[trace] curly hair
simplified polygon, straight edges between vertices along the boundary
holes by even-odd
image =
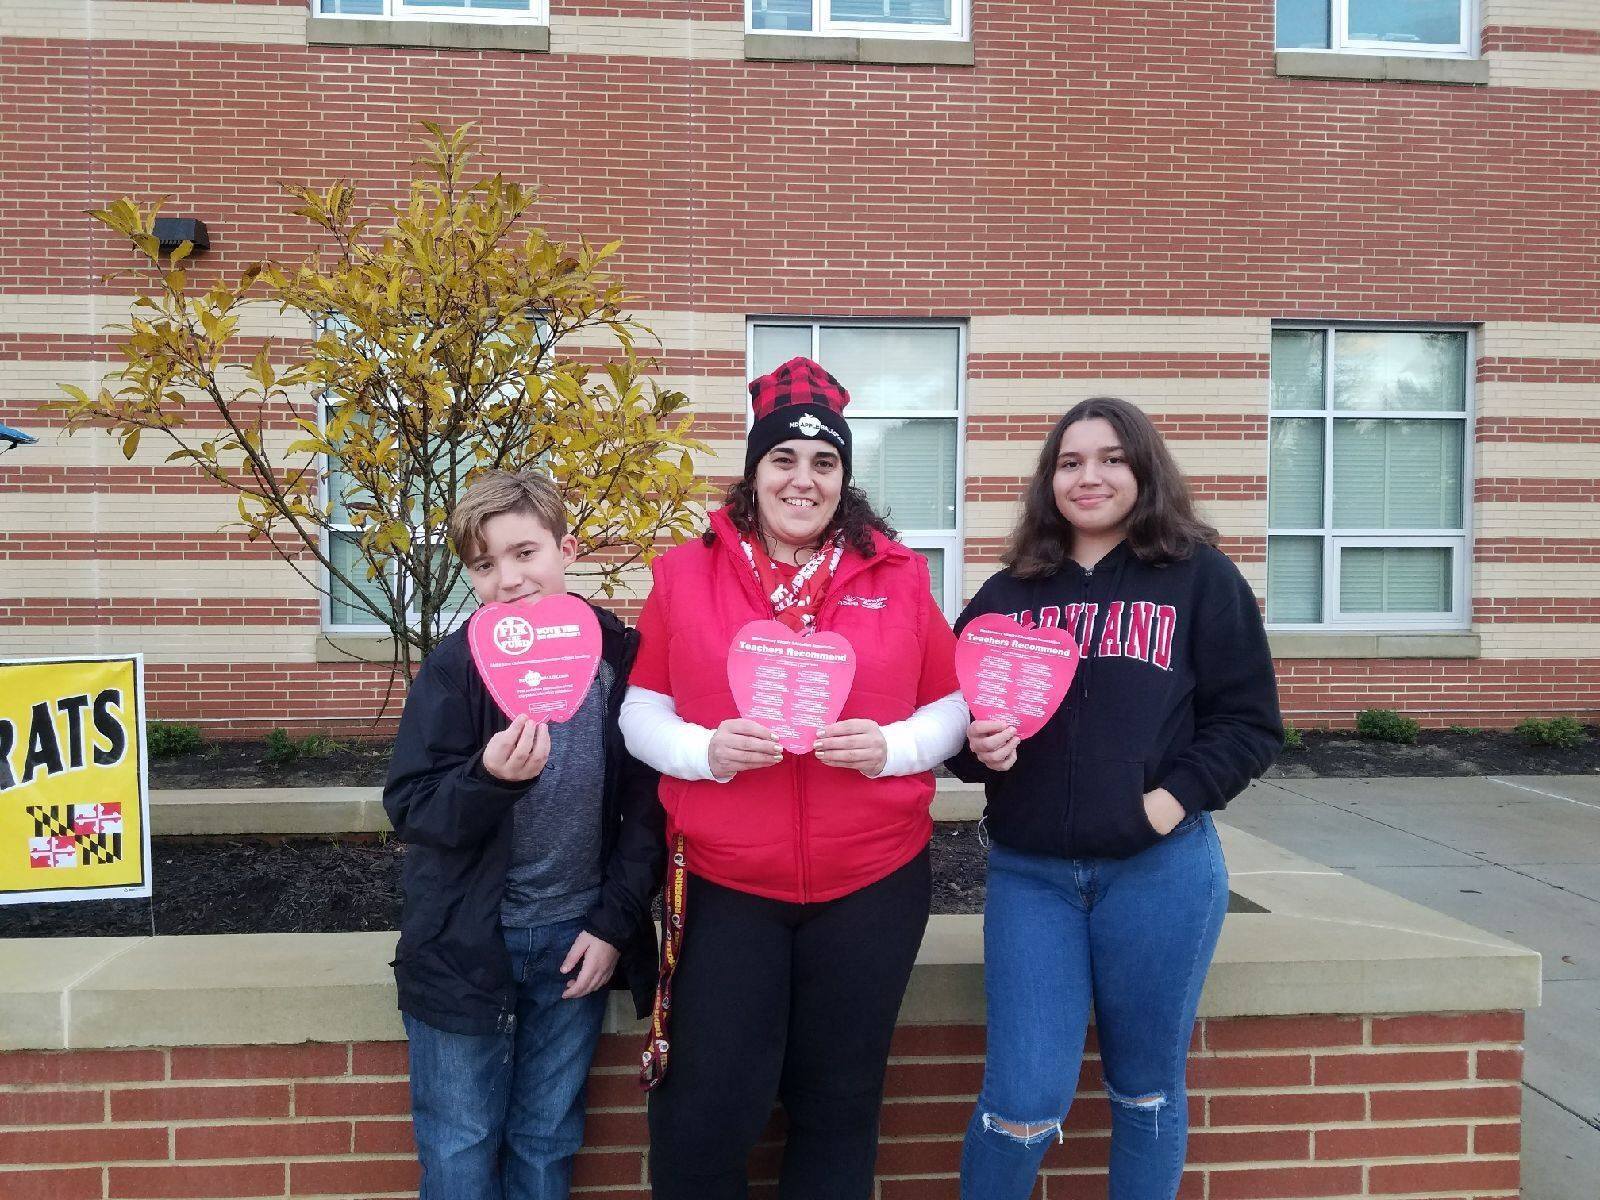
[[[842,490],[836,511],[820,539],[824,543],[836,534],[840,534],[848,547],[866,558],[874,553],[873,531],[894,541],[899,533],[874,511],[864,491],[853,484],[847,483]],[[723,507],[736,529],[746,536],[757,536],[761,531],[759,505],[752,478],[742,478],[729,485],[723,497]],[[703,535],[703,542],[709,546],[715,543],[715,535],[709,528]]]
[[[1219,533],[1196,515],[1186,480],[1157,429],[1143,411],[1128,401],[1110,397],[1093,397],[1076,404],[1058,420],[1042,445],[1034,473],[1025,490],[1023,508],[1002,561],[1016,577],[1028,579],[1051,575],[1070,558],[1073,530],[1056,505],[1053,484],[1061,442],[1067,427],[1084,420],[1101,419],[1112,425],[1138,486],[1138,495],[1127,519],[1126,534],[1131,552],[1143,562],[1158,564],[1188,558],[1199,545],[1215,545]]]

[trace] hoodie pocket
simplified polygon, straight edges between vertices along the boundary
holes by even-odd
[[[1145,768],[1141,760],[1088,755],[1079,755],[1074,764],[1072,850],[1074,856],[1127,858],[1156,843],[1161,836],[1150,823],[1143,804]]]

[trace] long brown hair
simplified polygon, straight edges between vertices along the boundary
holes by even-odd
[[[870,557],[874,552],[873,530],[894,541],[899,535],[874,509],[864,491],[853,484],[846,483],[842,490],[836,511],[820,538],[823,544],[837,533],[851,549],[864,557]],[[761,534],[758,502],[752,478],[741,478],[728,486],[723,499],[723,507],[735,527],[742,534],[753,537]],[[715,543],[715,533],[708,529],[703,536],[704,543],[709,546]]]
[[[1158,564],[1188,558],[1200,544],[1216,544],[1218,532],[1196,516],[1188,484],[1159,433],[1143,410],[1123,399],[1094,396],[1075,405],[1056,422],[1041,448],[1034,473],[1025,490],[1023,511],[1014,528],[1003,562],[1019,578],[1036,578],[1056,572],[1070,557],[1073,529],[1057,508],[1053,485],[1060,445],[1067,427],[1084,420],[1103,419],[1113,427],[1138,486],[1138,496],[1129,515],[1126,535],[1130,550],[1141,561]]]

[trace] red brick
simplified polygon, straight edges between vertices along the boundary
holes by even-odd
[[[1194,1130],[1189,1139],[1188,1161],[1197,1164],[1220,1164],[1262,1161],[1286,1161],[1307,1160],[1311,1158],[1311,1134],[1304,1130],[1273,1130],[1241,1132]]]
[[[941,1178],[880,1179],[878,1186],[878,1200],[960,1200],[960,1185],[958,1177],[948,1176]]]
[[[885,1095],[891,1097],[915,1096],[922,1097],[952,1096],[969,1098],[976,1095],[982,1083],[983,1067],[982,1062],[964,1063],[910,1061],[889,1064],[885,1084]]]
[[[649,1137],[646,1116],[642,1110],[591,1110],[586,1117],[584,1137],[584,1145],[599,1147],[636,1146],[648,1145]]]
[[[295,1085],[294,1097],[295,1115],[300,1116],[350,1116],[410,1114],[409,1084],[405,1081],[391,1082],[303,1083]]]
[[[324,1122],[290,1121],[271,1124],[242,1123],[207,1126],[182,1126],[174,1129],[176,1157],[181,1160],[204,1159],[269,1159],[318,1156],[351,1152],[353,1128],[349,1122]]]
[[[901,1026],[896,1029],[891,1046],[891,1057],[983,1057],[986,1052],[986,1029],[980,1025],[919,1025],[915,1026]]]
[[[931,1174],[953,1174],[959,1169],[961,1142],[953,1139],[944,1140],[888,1141],[880,1142],[876,1169],[879,1176],[897,1176]]]
[[[109,1197],[113,1200],[181,1200],[192,1197],[281,1197],[284,1191],[285,1167],[281,1164],[220,1164],[216,1165],[129,1166],[109,1168]]]
[[[1373,1045],[1418,1044],[1439,1045],[1493,1043],[1520,1043],[1523,1037],[1523,1015],[1515,1012],[1492,1013],[1448,1016],[1426,1014],[1391,1018],[1373,1018],[1371,1022]]]
[[[1518,1116],[1521,1106],[1521,1089],[1513,1086],[1482,1086],[1423,1090],[1375,1091],[1370,1096],[1372,1119],[1378,1121],[1420,1120],[1446,1118],[1495,1117]]]
[[[1522,1131],[1520,1122],[1514,1122],[1476,1125],[1472,1127],[1472,1153],[1479,1155],[1521,1155]]]
[[[1485,1050],[1476,1050],[1474,1064],[1474,1077],[1481,1080],[1512,1081],[1520,1081],[1522,1077],[1524,1055],[1522,1050]]]
[[[1204,1091],[1218,1089],[1306,1086],[1311,1083],[1311,1060],[1308,1055],[1280,1055],[1200,1056],[1191,1058],[1188,1068],[1188,1081],[1191,1089]]]
[[[289,1195],[294,1196],[340,1195],[414,1191],[420,1178],[420,1166],[414,1157],[390,1159],[352,1159],[317,1162],[299,1161],[289,1164]]]
[[[1468,1127],[1463,1125],[1404,1126],[1406,1127],[1334,1129],[1318,1130],[1314,1136],[1314,1157],[1319,1160],[1350,1160],[1367,1161],[1386,1158],[1462,1155],[1468,1152]]]
[[[0,1126],[21,1126],[100,1123],[105,1120],[105,1094],[99,1090],[80,1090],[76,1091],[0,1093]]]
[[[7,1200],[100,1200],[103,1194],[102,1171],[98,1169],[69,1168],[57,1170],[0,1171],[0,1195]]]
[[[1520,1184],[1520,1163],[1516,1159],[1460,1162],[1416,1163],[1374,1165],[1370,1168],[1368,1190],[1372,1195],[1424,1193],[1437,1189],[1445,1192],[1513,1190]]]
[[[392,1121],[358,1121],[355,1126],[355,1152],[360,1153],[384,1154],[391,1153],[415,1154],[415,1145],[411,1120]]]
[[[573,1177],[574,1187],[595,1187],[640,1183],[645,1179],[645,1153],[641,1150],[621,1151],[591,1150],[586,1148],[575,1160]]]
[[[213,1087],[198,1086],[118,1089],[111,1092],[111,1112],[113,1121],[144,1121],[200,1119],[234,1117],[269,1117],[289,1115],[289,1087],[285,1085],[222,1085]]]
[[[962,1136],[975,1109],[971,1100],[951,1100],[947,1101],[914,1099],[907,1101],[885,1103],[881,1111],[880,1130],[884,1137]]]
[[[640,1065],[643,1043],[642,1037],[628,1036],[614,1034],[601,1036],[594,1060],[595,1068],[620,1067],[630,1067],[637,1071]]]
[[[74,1084],[104,1082],[151,1081],[164,1079],[166,1072],[166,1056],[162,1050],[77,1050],[69,1051],[12,1052],[0,1054],[0,1085]]]
[[[1358,1092],[1326,1092],[1322,1093],[1234,1095],[1210,1096],[1207,1101],[1210,1126],[1251,1126],[1320,1125],[1330,1123],[1363,1120],[1366,1114],[1366,1096]]]
[[[34,1130],[0,1133],[0,1164],[36,1165],[78,1163],[93,1163],[99,1165],[111,1162],[168,1158],[168,1138],[165,1128],[106,1128],[89,1133],[81,1130]]]
[[[1382,1084],[1461,1080],[1469,1078],[1469,1052],[1459,1051],[1333,1055],[1318,1055],[1314,1061],[1314,1078],[1317,1087],[1359,1084]]]
[[[1211,1170],[1209,1177],[1209,1200],[1285,1200],[1292,1198],[1354,1195],[1361,1191],[1362,1173],[1359,1167],[1329,1166],[1234,1170]]]
[[[1361,1045],[1364,1038],[1364,1021],[1360,1018],[1306,1016],[1302,1017],[1209,1020],[1203,1023],[1204,1046],[1211,1051],[1230,1051],[1292,1049]]]
[[[179,1047],[172,1050],[172,1078],[213,1080],[226,1079],[285,1079],[309,1077],[341,1076],[348,1073],[348,1046],[344,1044],[311,1044],[298,1045],[273,1045],[218,1047]]]
[[[409,1068],[408,1045],[405,1041],[392,1042],[359,1043],[352,1046],[352,1063],[351,1074],[359,1076],[406,1076]]]
[[[637,1072],[631,1070],[624,1073],[610,1072],[596,1072],[590,1074],[587,1090],[587,1102],[590,1108],[617,1108],[638,1107],[644,1105],[646,1093],[640,1085]]]

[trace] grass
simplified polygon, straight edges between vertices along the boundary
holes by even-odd
[[[342,748],[341,744],[325,734],[311,734],[297,740],[281,728],[272,730],[266,737],[266,762],[276,766],[286,766],[303,759],[317,759],[326,758]]]

